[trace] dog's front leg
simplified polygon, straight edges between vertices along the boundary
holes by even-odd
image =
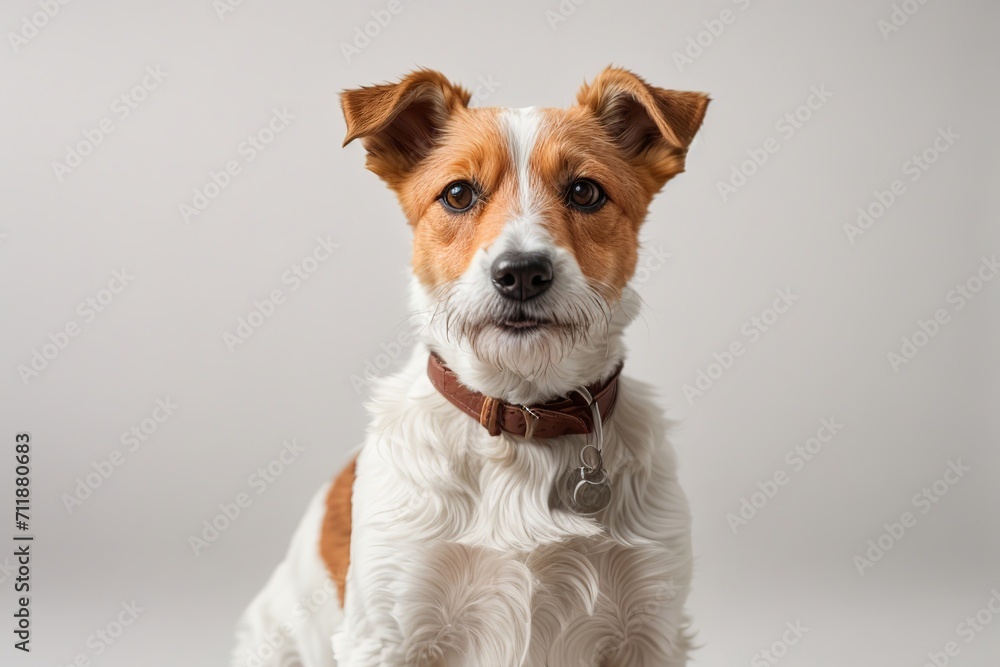
[[[397,583],[397,612],[405,638],[403,648],[409,665],[494,665],[498,667],[520,667],[524,662],[530,637],[531,611],[534,577],[524,564],[508,555],[491,549],[446,543],[431,544],[421,550],[414,565]]]
[[[687,664],[687,654],[689,646],[688,621],[683,609],[690,582],[690,560],[685,550],[678,551],[664,547],[618,547],[605,553],[598,564],[602,580],[603,603],[595,616],[607,618],[609,632],[598,645],[596,667],[682,667]]]
[[[610,547],[598,545],[598,552],[588,554],[599,589],[591,611],[582,609],[581,600],[573,603],[550,574],[540,571],[542,587],[557,595],[549,603],[577,613],[565,623],[553,618],[544,619],[539,613],[540,630],[556,629],[547,639],[545,632],[539,632],[532,650],[533,666],[560,667],[684,667],[687,663],[688,640],[687,633],[688,624],[683,609],[690,579],[690,557],[658,545],[637,547],[620,545]],[[555,566],[554,572],[564,574],[580,568],[568,562]]]
[[[487,665],[494,667],[520,667],[524,664],[530,633],[533,576],[524,564],[498,551],[441,542],[388,549],[386,543],[378,550],[386,555],[374,561],[352,564],[349,582],[348,620],[335,637],[335,647],[348,658],[340,663],[348,667],[455,667]],[[358,595],[350,594],[352,584],[357,584]]]

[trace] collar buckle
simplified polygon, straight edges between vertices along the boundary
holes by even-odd
[[[519,405],[518,407],[523,415],[525,422],[525,429],[524,438],[532,438],[537,424],[540,419],[540,415],[531,410],[530,406]]]

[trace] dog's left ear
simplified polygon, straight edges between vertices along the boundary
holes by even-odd
[[[653,192],[657,191],[673,176],[683,171],[686,151],[702,123],[710,98],[703,93],[668,90],[652,86],[635,74],[622,68],[608,67],[589,84],[584,84],[577,95],[578,103],[592,112],[611,139],[635,166],[647,170]]]
[[[395,187],[429,153],[452,114],[468,105],[470,94],[463,88],[453,84],[442,74],[433,70],[421,69],[406,75],[399,83],[377,85],[341,92],[341,103],[347,126],[346,145],[355,139],[361,139],[368,153],[367,166],[391,186]]]

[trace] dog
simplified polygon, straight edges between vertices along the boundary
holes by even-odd
[[[640,249],[639,232],[651,201],[667,181],[684,170],[687,149],[701,125],[710,99],[703,93],[658,89],[627,69],[610,67],[579,89],[576,105],[566,108],[469,108],[470,93],[434,70],[416,70],[395,83],[350,89],[340,94],[349,142],[361,140],[369,168],[395,192],[413,233],[411,302],[418,343],[402,371],[373,383],[368,436],[346,469],[314,497],[283,561],[241,618],[233,664],[242,667],[459,667],[675,667],[687,664],[691,628],[684,609],[692,572],[689,510],[666,435],[668,424],[649,387],[624,375],[623,331],[638,312],[639,300],[631,283]]]

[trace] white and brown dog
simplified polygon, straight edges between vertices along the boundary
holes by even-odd
[[[638,297],[628,284],[636,268],[640,228],[654,194],[684,167],[686,151],[701,123],[709,100],[704,94],[655,88],[627,70],[610,67],[579,91],[577,104],[569,109],[468,108],[469,93],[434,71],[416,71],[399,82],[343,92],[348,142],[361,138],[369,167],[395,191],[414,233],[412,301],[420,341],[405,369],[374,387],[368,438],[347,470],[316,496],[296,533],[286,558],[242,617],[234,663],[240,667],[285,666],[669,667],[687,664],[688,639],[684,606],[691,574],[690,522],[663,416],[647,386],[621,376],[624,329],[637,311]]]

